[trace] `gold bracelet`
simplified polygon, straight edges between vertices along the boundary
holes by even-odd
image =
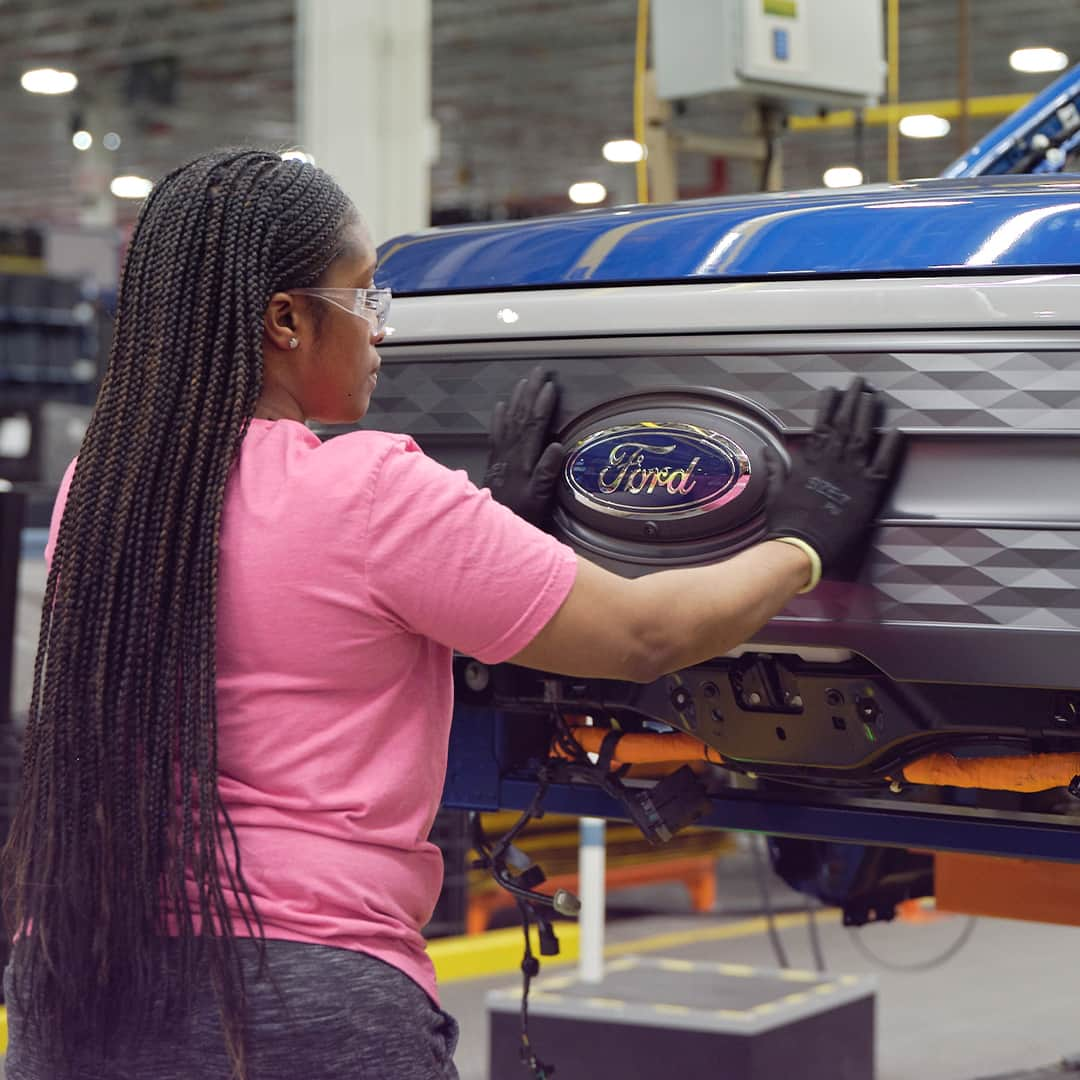
[[[819,554],[810,544],[798,537],[785,536],[771,538],[780,542],[788,544],[797,548],[807,555],[811,563],[811,574],[808,584],[798,590],[799,595],[811,592],[819,583],[822,575],[822,564]]]

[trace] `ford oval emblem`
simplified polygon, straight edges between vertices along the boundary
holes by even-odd
[[[732,439],[720,433],[690,424],[642,422],[600,430],[589,435],[573,448],[565,463],[565,478],[576,499],[606,514],[629,517],[680,518],[704,514],[737,498],[750,482],[750,459],[744,450]]]

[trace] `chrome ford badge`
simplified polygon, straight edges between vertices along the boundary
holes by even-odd
[[[749,483],[751,468],[748,455],[734,440],[718,432],[684,423],[653,423],[648,421],[596,431],[572,448],[565,465],[565,478],[576,500],[607,514],[630,517],[681,518],[704,514],[737,498]]]

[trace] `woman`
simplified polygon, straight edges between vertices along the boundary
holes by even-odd
[[[308,1077],[452,1077],[456,1025],[440,1008],[421,933],[440,890],[441,856],[427,840],[442,786],[452,700],[451,651],[573,674],[644,680],[715,655],[744,640],[865,533],[897,457],[893,439],[873,458],[875,397],[855,386],[823,410],[811,462],[799,461],[774,502],[768,541],[718,565],[625,581],[591,565],[419,451],[409,438],[364,430],[320,444],[303,423],[360,420],[375,389],[389,294],[374,287],[375,249],[351,203],[326,174],[310,165],[247,149],[206,155],[159,181],[142,209],[125,262],[112,355],[91,426],[57,501],[47,556],[51,561],[26,744],[21,800],[5,854],[7,913],[16,941],[5,982],[10,1014],[9,1080],[61,1078],[293,1077],[299,1064]],[[539,453],[555,390],[535,377],[499,415],[489,476],[503,501],[542,514],[558,452]]]

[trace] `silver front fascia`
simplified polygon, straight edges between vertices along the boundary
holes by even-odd
[[[700,333],[938,329],[1039,327],[1045,329],[1080,326],[1080,274],[1041,273],[1022,275],[964,275],[904,278],[689,283],[431,295],[395,298],[384,348],[418,343]]]

